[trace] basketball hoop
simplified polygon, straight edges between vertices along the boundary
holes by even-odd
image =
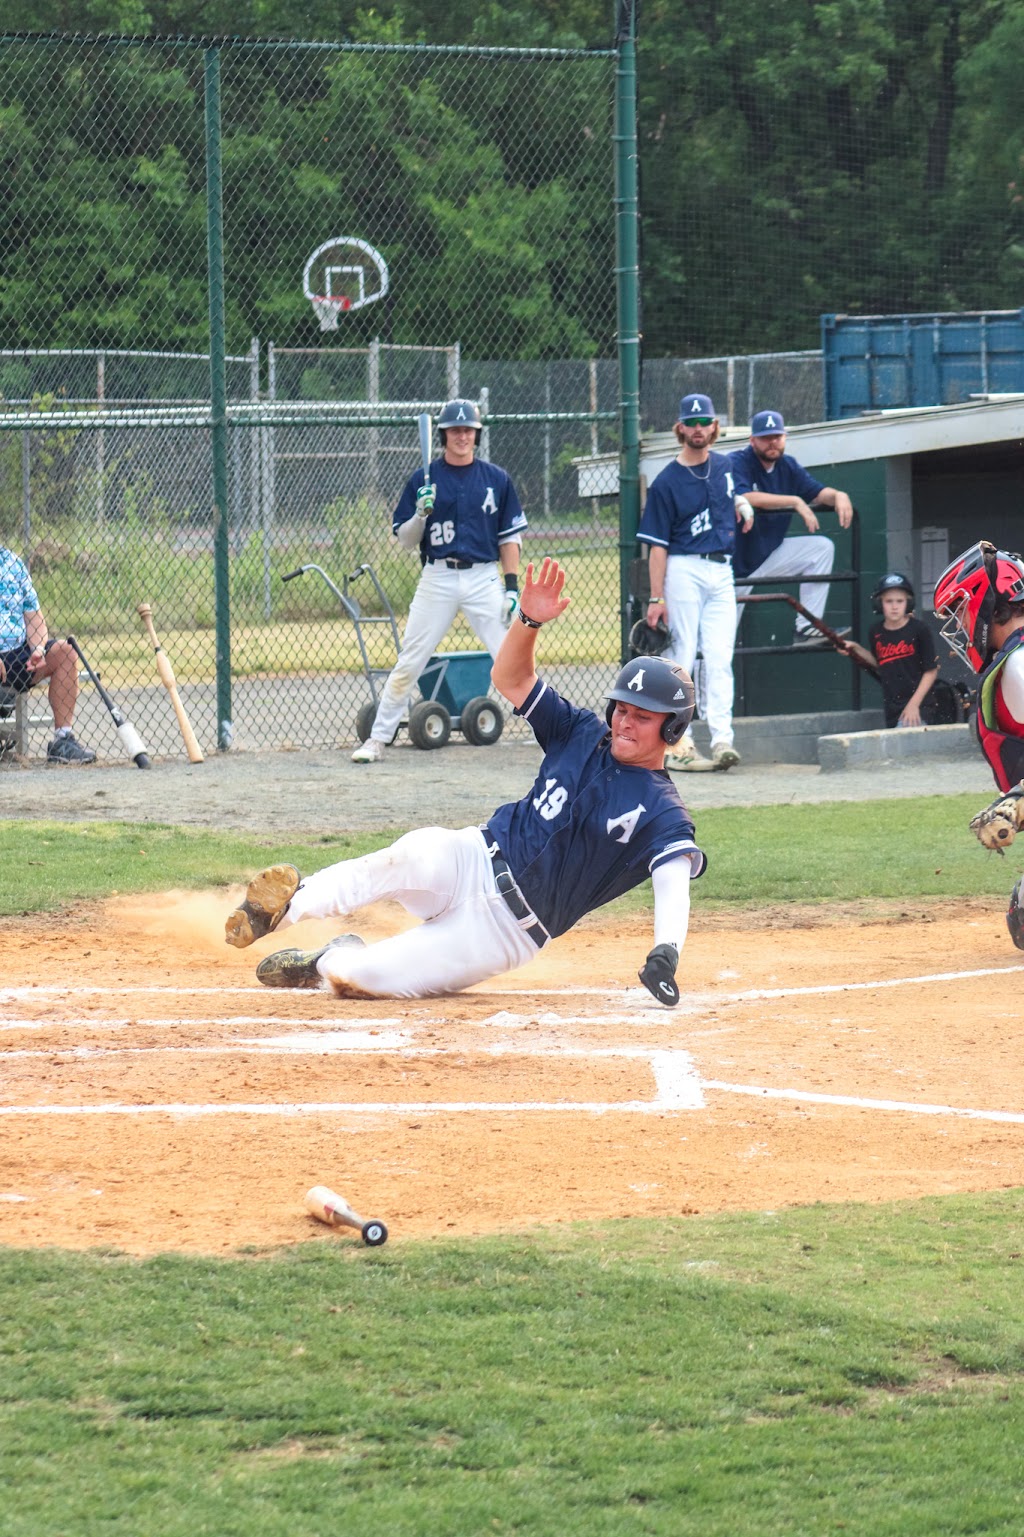
[[[322,331],[337,330],[341,312],[354,312],[383,298],[389,290],[389,274],[383,256],[366,242],[356,237],[338,237],[325,242],[314,251],[306,263],[303,275],[303,292],[311,304]]]
[[[338,328],[340,314],[344,311],[348,311],[352,307],[351,300],[346,296],[313,296],[311,300],[312,306],[317,317],[321,331],[330,331]]]

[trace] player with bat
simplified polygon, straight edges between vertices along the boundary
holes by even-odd
[[[510,625],[493,668],[493,684],[529,725],[544,755],[533,785],[521,799],[498,807],[482,826],[417,828],[384,849],[320,869],[303,880],[290,864],[273,865],[255,876],[225,925],[226,942],[240,948],[311,918],[341,918],[378,900],[395,899],[421,922],[391,937],[364,945],[358,935],[344,934],[315,950],[285,949],[263,957],[255,974],[266,987],[331,989],[339,997],[417,998],[452,993],[530,962],[550,938],[563,934],[588,913],[650,880],[654,907],[651,941],[646,957],[636,956],[639,979],[658,1002],[670,1008],[680,1001],[676,972],[688,927],[691,881],[702,874],[706,859],[694,840],[694,824],[665,768],[666,753],[683,735],[693,715],[694,687],[684,668],[661,657],[639,656],[620,669],[601,714],[574,705],[536,673],[537,635],[568,608],[564,569],[546,558],[537,572],[528,564],[518,616]]]
[[[385,746],[392,742],[417,679],[460,611],[492,657],[496,656],[518,603],[518,580],[521,540],[528,523],[512,480],[505,470],[475,456],[482,432],[481,414],[473,401],[455,398],[445,405],[437,423],[442,452],[440,458],[430,459],[430,417],[422,414],[418,422],[421,466],[407,481],[393,516],[393,530],[403,548],[419,553],[423,569],[410,608],[399,657],[386,682],[370,736],[351,756],[355,763],[373,763],[382,760]]]

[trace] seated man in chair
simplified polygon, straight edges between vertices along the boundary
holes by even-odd
[[[49,678],[48,696],[55,727],[53,739],[47,744],[47,762],[69,765],[95,763],[96,753],[78,743],[72,732],[72,724],[78,693],[78,663],[76,653],[66,640],[51,640],[27,567],[21,559],[5,547],[0,547],[0,683],[5,683],[17,693],[24,693]]]

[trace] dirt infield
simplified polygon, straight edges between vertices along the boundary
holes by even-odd
[[[682,1005],[667,1012],[631,983],[648,942],[648,925],[591,920],[547,949],[530,967],[454,999],[347,1004],[322,994],[268,992],[253,981],[254,964],[274,943],[234,952],[216,937],[236,892],[152,898],[9,924],[2,997],[4,1159],[0,1187],[0,1241],[10,1245],[229,1253],[310,1240],[359,1244],[358,1234],[333,1234],[303,1212],[304,1191],[321,1182],[344,1194],[361,1215],[385,1220],[393,1239],[520,1230],[538,1224],[728,1210],[1002,1188],[1024,1183],[1024,1057],[1019,1006],[1022,965],[992,907],[886,914],[789,912],[782,921],[735,927],[696,912],[684,959]],[[398,908],[364,914],[367,938],[399,926]],[[311,942],[333,927],[306,925]]]

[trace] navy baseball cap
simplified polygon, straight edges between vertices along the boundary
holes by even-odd
[[[784,419],[780,412],[771,410],[762,410],[754,415],[750,424],[751,436],[767,436],[785,433],[786,429]]]
[[[683,397],[680,404],[678,420],[682,421],[696,417],[702,417],[715,418],[715,412],[711,398],[705,394],[693,393]]]

